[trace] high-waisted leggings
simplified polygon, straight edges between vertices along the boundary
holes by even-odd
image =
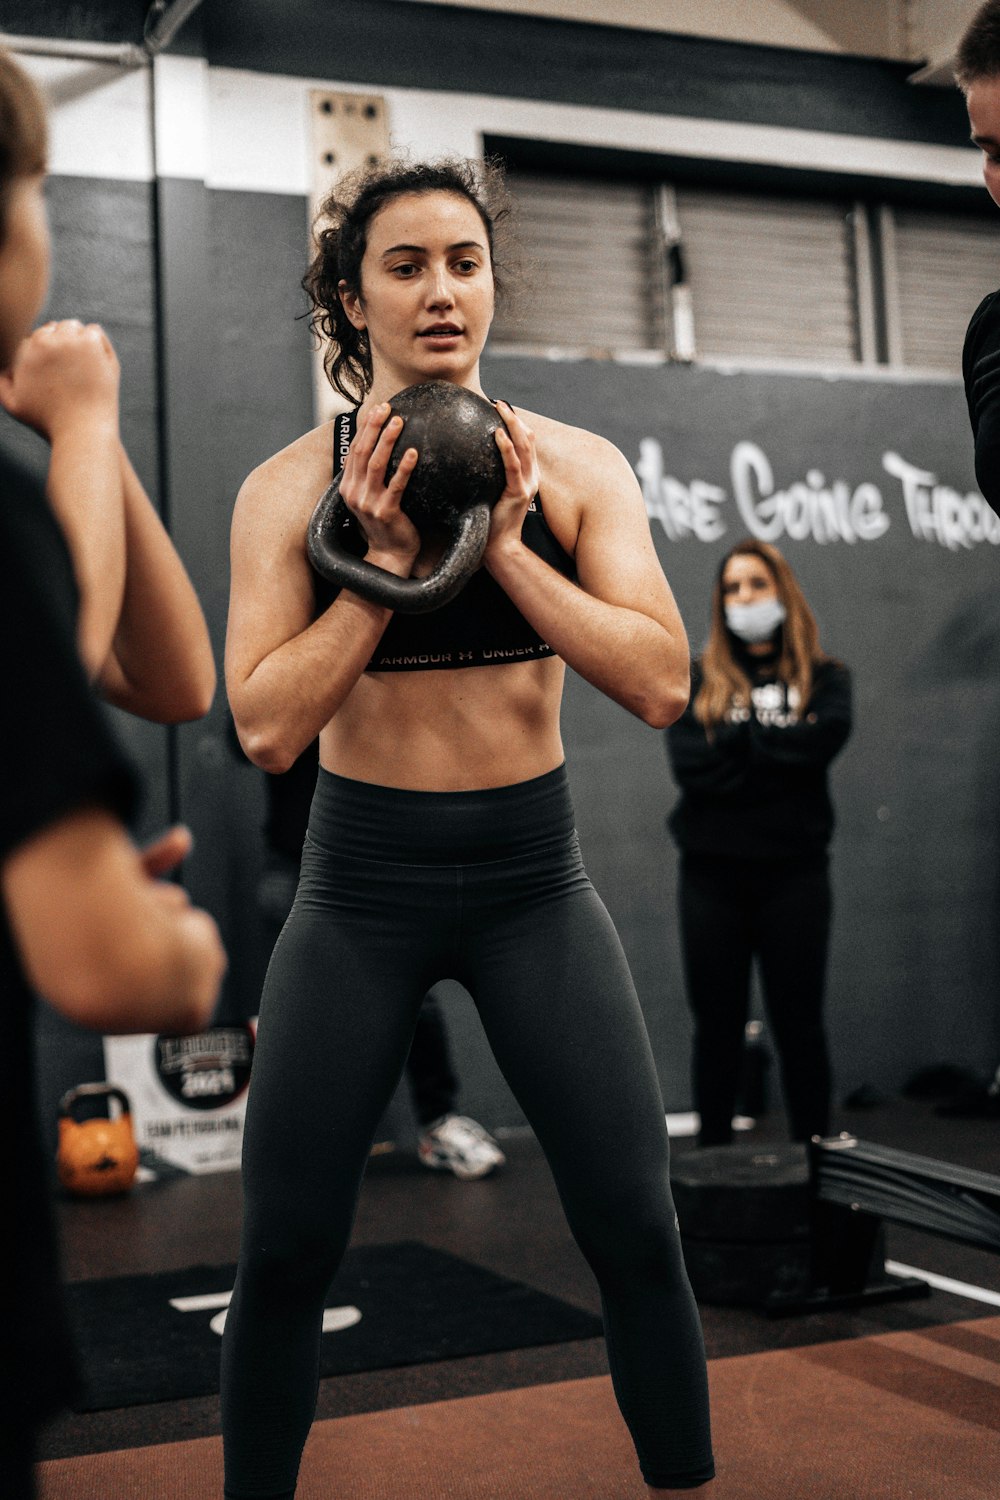
[[[571,1228],[600,1285],[613,1386],[648,1484],[692,1489],[713,1477],[705,1360],[700,1324],[684,1268],[670,1186],[664,1108],[640,1007],[617,935],[581,864],[564,769],[527,782],[475,792],[411,792],[349,781],[320,770],[295,903],[276,946],[264,986],[244,1139],[244,1224],[238,1274],[223,1341],[222,1402],[227,1496],[242,1500],[291,1496],[316,1404],[323,1299],[348,1241],[364,1168],[377,1125],[403,1070],[420,1001],[437,980],[455,978],[472,994],[495,1056],[546,1154]]]

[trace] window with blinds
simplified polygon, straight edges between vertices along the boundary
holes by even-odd
[[[851,216],[849,204],[683,189],[670,196],[669,224],[663,220],[663,188],[656,184],[515,172],[508,179],[518,209],[519,233],[526,262],[524,284],[494,325],[495,342],[611,353],[673,349],[666,246],[678,237],[693,299],[694,341],[697,355],[842,364],[859,359]]]
[[[889,363],[908,367],[960,373],[963,339],[970,316],[984,296],[1000,286],[1000,226],[993,219],[884,207],[881,214]]]
[[[518,211],[525,274],[508,307],[497,315],[493,344],[599,354],[657,351],[672,356],[829,367],[883,364],[958,374],[965,326],[981,298],[1000,284],[1000,224],[985,216],[872,206],[826,197],[803,197],[513,170],[508,180]],[[680,299],[673,288],[679,267],[686,280]]]
[[[507,307],[499,312],[491,335],[496,342],[610,352],[664,347],[661,286],[657,267],[652,194],[645,184],[510,173],[508,182],[517,206],[517,227],[523,262],[523,277]]]
[[[697,355],[799,361],[825,365],[854,363],[860,359],[851,205],[829,201],[756,196],[679,188],[676,195],[677,217],[691,294]]]

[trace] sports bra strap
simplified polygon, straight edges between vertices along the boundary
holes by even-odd
[[[340,473],[346,460],[347,453],[356,430],[357,407],[336,414],[333,423],[333,475]]]

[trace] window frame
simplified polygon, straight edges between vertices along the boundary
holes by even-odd
[[[959,382],[962,373],[937,367],[913,367],[902,363],[898,268],[891,211],[899,207],[988,219],[998,213],[982,189],[927,182],[679,157],[663,157],[652,153],[484,135],[484,154],[501,160],[510,172],[590,177],[595,183],[624,176],[650,186],[657,195],[656,212],[663,251],[663,306],[673,305],[661,348],[612,348],[510,341],[490,343],[487,352],[494,357],[542,357],[557,361],[598,359],[627,364],[692,363],[706,368],[771,370],[805,375]],[[677,240],[676,190],[682,186],[792,198],[827,198],[851,202],[854,307],[858,355],[851,363],[781,357],[713,354],[705,357],[697,352],[697,311],[678,306],[677,285],[666,276],[667,254],[685,249]],[[683,322],[694,316],[694,348]],[[997,217],[998,281],[1000,285],[1000,221]]]

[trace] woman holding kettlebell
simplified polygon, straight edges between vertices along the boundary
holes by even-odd
[[[829,1133],[830,1075],[822,1012],[831,905],[827,850],[834,823],[826,772],[851,733],[851,696],[848,670],[821,650],[815,618],[791,569],[778,548],[747,539],[724,557],[713,588],[709,640],[693,674],[691,703],[666,734],[670,759],[682,795],[668,822],[681,852],[679,896],[681,933],[687,989],[695,1024],[693,1070],[695,1106],[700,1115],[700,1145],[728,1144],[741,1069],[752,960],[759,964],[767,1013],[777,1047],[792,1136],[798,1141]]]
[[[601,1286],[614,1387],[652,1494],[695,1489],[713,1476],[702,1334],[683,1265],[670,1191],[663,1105],[641,1012],[617,936],[579,861],[558,724],[565,662],[648,724],[663,727],[683,711],[689,683],[685,634],[652,545],[640,492],[626,460],[605,440],[498,402],[505,487],[493,510],[482,566],[454,601],[419,622],[344,588],[335,597],[311,571],[304,545],[311,514],[336,469],[369,562],[401,578],[426,575],[436,557],[399,505],[420,454],[410,447],[387,483],[388,458],[402,427],[388,403],[404,387],[441,379],[483,395],[478,368],[501,275],[496,241],[504,213],[498,172],[463,161],[384,164],[341,185],[324,206],[318,252],[306,279],[333,384],[357,404],[347,418],[308,433],[250,475],[235,506],[227,678],[234,719],[248,756],[267,771],[283,771],[318,733],[321,762],[296,901],[265,979],[244,1149],[245,1214],[241,1258],[223,1349],[223,1420],[229,1500],[291,1497],[315,1405],[322,1301],[349,1237],[360,1182],[376,1125],[402,1071],[421,999],[435,981],[454,977],[473,995],[494,1053],[549,1159],[572,1229]]]

